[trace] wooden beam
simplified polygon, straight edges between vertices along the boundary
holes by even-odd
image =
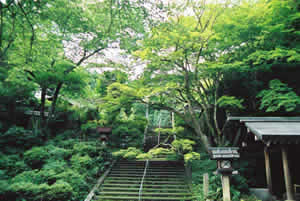
[[[287,196],[287,200],[295,200],[294,195],[292,183],[291,178],[290,172],[288,164],[288,160],[287,151],[286,147],[282,146],[281,150],[282,154],[282,158],[284,174],[285,183]]]
[[[208,173],[205,173],[203,176],[203,193],[205,200],[207,199],[209,192],[209,177]]]
[[[229,175],[222,175],[222,181],[223,197],[223,201],[231,201],[230,190],[230,180]]]
[[[264,149],[265,164],[266,176],[266,177],[268,189],[271,195],[272,193],[273,195],[272,181],[271,172],[270,157],[270,152],[268,148],[266,146]]]

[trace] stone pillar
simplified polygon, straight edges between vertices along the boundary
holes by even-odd
[[[270,158],[270,153],[267,147],[264,148],[265,165],[266,175],[267,185],[270,193],[273,194],[272,183],[271,171]]]
[[[230,192],[230,176],[228,175],[222,175],[222,181],[223,197],[223,201],[231,201]]]
[[[290,172],[288,164],[288,160],[287,151],[286,147],[282,147],[281,149],[282,153],[282,158],[284,174],[285,183],[287,196],[287,200],[295,200],[294,197],[293,188],[291,178]]]

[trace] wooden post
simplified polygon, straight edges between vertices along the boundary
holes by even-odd
[[[207,198],[209,193],[209,177],[208,173],[205,173],[203,176],[203,192],[204,198]]]
[[[174,112],[171,113],[172,124],[172,128],[175,129],[175,119]],[[175,141],[176,139],[176,134],[173,135],[174,139]]]
[[[266,177],[268,189],[271,195],[272,193],[273,195],[272,182],[271,172],[270,159],[270,153],[267,147],[265,147],[264,150],[265,163]]]
[[[230,192],[230,179],[229,175],[222,175],[222,181],[223,197],[223,201],[231,201]]]
[[[290,172],[288,164],[287,149],[284,147],[281,148],[282,154],[282,158],[284,174],[286,190],[287,194],[287,200],[295,200],[294,197],[292,184]]]
[[[146,111],[145,115],[147,120],[147,123],[144,130],[144,136],[143,143],[145,146],[146,141],[146,137],[148,129],[149,119],[149,107],[148,98],[147,100]]]
[[[160,132],[161,124],[161,111],[160,109],[159,116],[159,126],[158,139],[158,144],[160,144],[160,140],[161,130]]]

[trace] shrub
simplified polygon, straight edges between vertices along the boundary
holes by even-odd
[[[56,173],[59,173],[64,171],[66,167],[68,167],[67,161],[53,159],[49,159],[49,161],[48,159],[43,167],[43,170],[55,170]]]
[[[57,141],[59,142],[55,143],[56,145],[65,149],[72,149],[75,143],[76,145],[77,141],[78,140],[73,139],[69,139],[67,140]]]
[[[0,154],[0,169],[5,170],[6,170],[6,175],[11,177],[17,175],[17,174],[26,170],[28,170],[28,166],[25,163],[19,156],[14,154],[15,155],[8,155]]]
[[[30,201],[42,200],[47,201],[68,200],[71,198],[73,189],[69,183],[63,181],[59,181],[54,184],[49,186],[48,184],[44,183],[39,185],[28,182],[24,182],[14,183],[10,186],[10,190],[12,194],[14,194],[15,199],[25,200]]]
[[[73,149],[73,153],[76,154],[83,155],[87,155],[87,154],[92,157],[94,157],[98,155],[99,154],[97,150],[96,144],[93,144],[85,142],[82,142],[74,144]]]
[[[0,180],[0,200],[4,201],[8,200],[7,201],[9,200],[8,195],[9,189],[9,185],[7,180]]]
[[[32,170],[30,171],[25,171],[19,174],[12,178],[12,183],[17,183],[28,182],[36,184],[39,184],[47,182],[47,177],[46,179],[45,174],[42,173],[38,170]]]
[[[50,156],[50,154],[46,148],[44,147],[35,147],[30,150],[29,150],[24,153],[24,159],[27,164],[31,167],[35,169],[36,168],[41,168],[42,166],[45,162]]]
[[[49,145],[46,147],[45,148],[48,152],[51,159],[62,160],[66,160],[70,158],[72,153],[71,150],[66,149],[51,145]]]
[[[38,134],[31,131],[23,129],[25,128],[19,127],[14,126],[10,128],[4,133],[5,134],[0,135],[0,144],[2,147],[6,147],[6,149],[2,149],[8,152],[12,153],[11,152],[15,153],[20,149],[24,150],[32,147],[33,146],[42,144],[42,140],[40,135],[36,135]]]
[[[113,153],[113,156],[118,157],[122,157],[128,159],[135,159],[138,155],[142,154],[142,151],[134,147],[130,147],[127,149],[122,149],[118,151]]]
[[[45,200],[53,201],[62,200],[71,200],[72,195],[73,191],[73,190],[72,186],[68,183],[64,181],[60,180],[58,181],[52,185],[48,187],[47,191],[45,193],[45,197],[43,198],[47,198]]]
[[[195,152],[190,152],[184,155],[184,159],[185,163],[190,163],[194,160],[200,160],[200,154]]]
[[[178,139],[180,140],[175,140],[172,142],[172,146],[175,148],[178,153],[183,154],[190,152],[193,150],[193,146],[191,146],[195,144],[195,142],[194,141],[187,139]]]
[[[64,169],[66,170],[58,174],[54,175],[54,178],[57,180],[62,180],[67,182],[71,185],[73,189],[72,200],[83,200],[87,193],[89,189],[89,186],[87,182],[86,183],[86,178],[77,171],[75,171],[71,169]]]
[[[87,155],[83,156],[82,156],[78,154],[77,154],[73,156],[72,155],[71,161],[72,167],[76,170],[80,172],[86,172],[86,170],[90,168],[92,165],[93,160]]]
[[[20,199],[18,200],[24,199],[28,201],[32,201],[41,199],[42,196],[43,198],[43,192],[45,192],[48,190],[49,186],[46,184],[39,185],[31,183],[32,182],[16,182],[18,183],[13,183],[9,188],[12,194],[14,195],[15,199]]]

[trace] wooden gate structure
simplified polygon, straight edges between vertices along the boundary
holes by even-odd
[[[300,117],[228,117],[227,121],[234,121],[240,123],[240,128],[236,135],[235,141],[242,146],[246,146],[252,139],[252,143],[262,143],[264,147],[263,151],[265,159],[265,169],[266,181],[268,189],[271,194],[274,194],[273,184],[274,186],[273,178],[280,176],[282,174],[272,175],[272,168],[276,168],[271,164],[272,156],[272,152],[277,151],[281,152],[282,168],[283,169],[284,183],[286,194],[286,200],[296,200],[295,193],[295,189],[299,186],[300,182],[300,178],[299,174],[295,171],[291,172],[290,164],[297,164],[299,159],[300,147],[298,147],[300,143]],[[241,130],[242,128],[246,128],[247,132],[242,134]],[[275,165],[281,165],[280,163]],[[291,173],[295,173],[294,175]]]

